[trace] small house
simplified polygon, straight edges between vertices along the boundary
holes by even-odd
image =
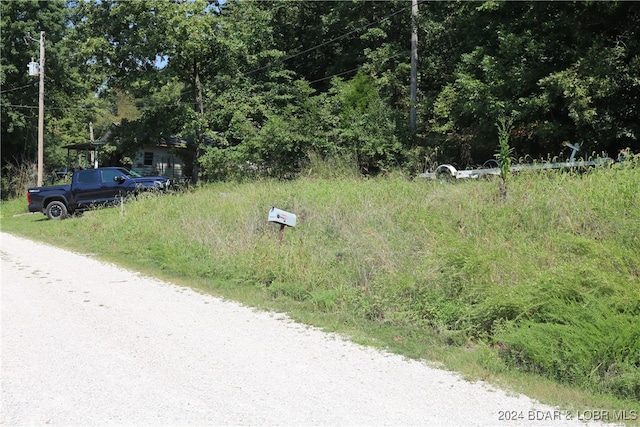
[[[145,144],[142,148],[137,151],[131,167],[132,170],[144,176],[164,176],[169,178],[182,179],[190,176],[191,172],[184,158],[188,151],[186,146],[186,142],[173,137],[166,140],[162,139],[156,143]]]

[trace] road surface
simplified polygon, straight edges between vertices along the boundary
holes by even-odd
[[[1,233],[1,392],[0,425],[305,425],[349,426],[520,425],[585,425],[565,412],[481,383],[471,383],[450,372],[352,343],[336,335],[295,323],[283,315],[259,311],[137,274],[85,256]]]

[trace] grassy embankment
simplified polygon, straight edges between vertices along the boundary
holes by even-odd
[[[210,184],[183,194],[141,198],[119,208],[99,210],[64,221],[46,221],[42,215],[12,216],[25,210],[24,200],[2,203],[2,230],[97,256],[154,275],[258,307],[286,311],[297,320],[349,335],[353,340],[414,357],[440,361],[472,378],[482,378],[564,407],[626,411],[640,418],[640,168],[631,164],[577,174],[557,171],[521,174],[510,179],[506,200],[498,196],[498,181],[478,181],[449,184],[392,176],[368,180],[347,176],[322,178],[312,175],[289,182],[268,181],[242,184]],[[277,244],[278,226],[265,220],[271,205],[298,214],[298,227],[286,229],[281,246]]]

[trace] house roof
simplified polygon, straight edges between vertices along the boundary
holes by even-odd
[[[174,136],[170,136],[169,138],[162,138],[158,141],[157,141],[155,145],[157,146],[172,147],[186,147],[188,141],[183,139],[180,139]]]
[[[96,146],[90,143],[80,143],[76,144],[71,144],[61,147],[70,150],[86,150],[84,151],[91,150],[95,150]]]
[[[103,145],[107,143],[107,141],[111,134],[111,129],[109,129],[96,141],[83,143],[71,144],[61,147],[70,150],[79,150],[77,151],[84,150],[82,151],[96,150],[97,146]]]

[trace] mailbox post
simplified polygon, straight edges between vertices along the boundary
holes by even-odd
[[[275,207],[272,207],[269,212],[268,217],[268,222],[274,222],[280,225],[280,229],[278,237],[278,245],[280,245],[283,237],[284,230],[286,226],[295,227],[296,223],[296,215],[279,209]]]

